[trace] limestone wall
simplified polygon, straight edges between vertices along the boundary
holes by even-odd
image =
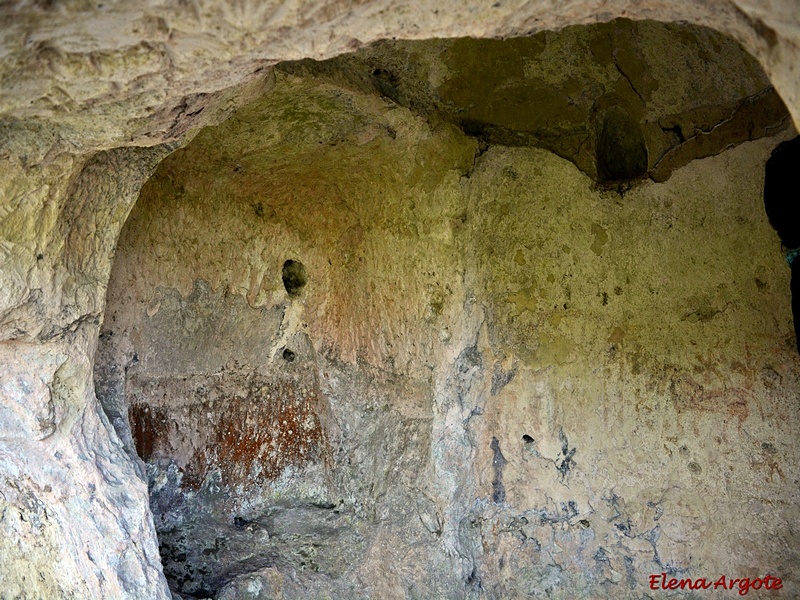
[[[329,57],[383,38],[400,37],[420,39],[429,37],[526,35],[575,23],[606,21],[619,16],[705,23],[738,39],[759,60],[797,123],[797,13],[793,1],[771,3],[768,8],[744,2],[701,2],[667,5],[645,2],[614,3],[570,2],[555,8],[547,2],[478,4],[368,3],[355,7],[334,2],[291,4],[206,2],[159,6],[142,3],[69,3],[18,2],[0,9],[4,25],[0,30],[0,234],[0,455],[0,590],[9,597],[169,598],[156,548],[155,528],[147,501],[144,466],[132,456],[134,441],[125,430],[126,407],[113,400],[124,397],[116,386],[125,378],[108,379],[108,394],[100,385],[97,392],[110,400],[101,408],[92,389],[96,345],[101,321],[109,323],[104,311],[107,284],[119,233],[143,185],[161,159],[177,147],[187,144],[201,126],[216,125],[271,89],[270,69],[279,60]],[[361,521],[333,527],[329,547],[354,549],[354,554],[324,565],[324,573],[340,573],[358,562],[360,579],[340,577],[343,587],[337,592],[349,598],[368,591],[388,597],[407,593],[403,585],[413,566],[432,561],[452,578],[419,580],[418,597],[468,582],[477,590],[480,573],[500,586],[502,567],[486,557],[503,555],[480,546],[478,529],[494,521],[465,519],[464,509],[474,498],[489,498],[500,490],[486,461],[487,451],[503,470],[503,489],[509,494],[508,478],[521,477],[520,462],[509,449],[519,431],[506,433],[500,416],[508,411],[487,405],[482,420],[489,425],[452,435],[480,401],[508,404],[517,384],[532,390],[525,382],[553,361],[551,369],[568,374],[552,381],[570,381],[569,368],[580,368],[582,386],[593,390],[599,385],[593,361],[582,357],[584,339],[575,345],[575,314],[565,314],[563,323],[540,312],[547,306],[541,298],[559,291],[547,278],[507,279],[499,272],[496,281],[479,279],[477,265],[489,260],[479,252],[479,241],[459,232],[470,222],[462,208],[481,202],[478,190],[460,179],[470,171],[474,148],[453,129],[426,131],[424,126],[404,113],[401,120],[418,135],[415,142],[393,158],[404,164],[402,178],[414,176],[439,212],[419,214],[425,208],[417,206],[402,219],[391,217],[398,210],[410,211],[409,198],[398,199],[383,212],[368,208],[351,222],[388,219],[382,228],[351,228],[341,231],[329,223],[315,221],[311,210],[300,219],[278,211],[265,219],[274,225],[284,220],[283,246],[260,258],[247,253],[259,246],[256,240],[235,258],[241,261],[235,270],[220,269],[213,245],[202,248],[208,260],[182,256],[210,277],[195,288],[196,272],[165,272],[183,277],[179,281],[165,280],[162,318],[208,307],[226,307],[238,321],[241,332],[271,331],[268,325],[278,323],[278,333],[264,339],[274,361],[288,346],[296,355],[292,372],[281,361],[264,370],[262,362],[234,373],[237,377],[221,380],[207,394],[227,394],[227,384],[258,386],[264,377],[283,382],[319,426],[319,434],[307,448],[318,448],[301,478],[276,483],[293,489],[297,497],[324,498],[334,489],[333,498],[346,498],[358,518],[374,524],[377,507],[415,507],[394,516],[396,523],[415,523],[416,530],[403,529],[399,532],[369,525],[362,536]],[[676,340],[663,361],[679,373],[673,380],[665,374],[657,379],[664,385],[674,380],[676,392],[648,392],[652,396],[692,398],[691,406],[713,407],[698,412],[710,420],[720,405],[704,392],[714,390],[739,424],[724,430],[725,435],[737,435],[743,449],[748,442],[762,454],[749,456],[751,471],[732,480],[734,489],[755,490],[758,470],[769,470],[774,482],[790,481],[791,466],[777,462],[790,435],[776,430],[792,424],[792,416],[783,414],[770,421],[769,402],[783,410],[782,394],[790,394],[795,357],[784,349],[782,340],[788,336],[786,282],[769,278],[784,276],[777,247],[770,263],[742,263],[758,270],[756,289],[785,307],[779,310],[761,300],[737,300],[732,305],[739,312],[752,301],[759,309],[746,319],[748,328],[731,327],[727,295],[750,294],[745,278],[728,288],[699,288],[695,296],[678,294],[671,314],[687,318],[672,328],[661,322],[662,331],[649,334],[621,319],[592,343],[597,353],[604,336],[622,362],[638,372],[628,385],[636,386],[648,370],[661,368],[652,350],[645,350],[663,334]],[[566,412],[548,424],[544,438],[525,432],[535,446],[524,446],[553,460],[563,445],[554,428],[564,429],[567,452],[555,462],[563,470],[566,457],[576,448],[567,465],[576,480],[583,447],[574,442],[582,435],[577,412]],[[315,507],[295,506],[278,513],[263,512],[267,529],[277,536],[276,544],[286,544],[331,524]],[[308,257],[310,277],[305,297],[283,316],[277,307],[283,302],[278,270],[287,256]],[[348,273],[328,271],[305,238],[312,232],[342,233],[336,238],[338,255],[367,266],[351,269]],[[342,131],[356,134],[343,145],[366,145],[396,131],[394,117],[374,118],[366,123],[350,123]],[[723,183],[739,181],[732,175],[748,175],[752,185],[735,186],[735,198],[753,189],[772,140],[739,148],[736,152],[754,152],[743,168],[721,178]],[[306,592],[278,569],[251,580],[244,578],[219,593],[236,598],[236,589],[266,589],[268,580],[301,598]],[[717,343],[702,358],[690,359],[679,342],[691,339],[690,328],[712,328],[727,324]],[[769,537],[769,527],[752,527],[751,536],[766,540],[746,556],[758,556],[752,564],[778,570],[772,548],[787,538]],[[600,316],[619,307],[629,285],[613,274],[614,285],[597,285]],[[611,252],[619,239],[607,218],[598,213],[588,230],[602,252]],[[701,477],[714,468],[701,459],[701,447],[680,443],[677,455],[693,466],[679,477]],[[413,504],[397,490],[413,490],[413,484],[379,468],[389,464],[404,464],[403,472],[426,478],[432,487],[413,493]],[[232,523],[244,552],[226,559],[228,565],[249,555],[246,543],[256,543],[245,517]],[[374,197],[374,190],[390,173],[373,172],[355,186],[360,196]],[[395,272],[380,270],[377,265],[389,247],[403,257]],[[547,333],[529,343],[514,323],[527,321]],[[259,354],[258,345],[244,351],[231,345],[225,355],[241,362]],[[211,361],[198,365],[163,365],[163,369],[201,369],[201,378],[218,366]],[[471,173],[475,176],[499,159],[498,149],[491,149]],[[776,431],[774,440],[762,436],[765,426],[747,427],[756,416]],[[749,393],[758,400],[740,400],[727,389],[732,382]],[[490,366],[496,387],[509,380],[502,392],[485,394]],[[377,456],[365,449],[376,448],[377,438],[397,442]],[[432,180],[428,169],[417,166],[445,154]],[[512,298],[514,317],[500,309],[503,294]],[[196,440],[187,438],[181,450],[188,458],[198,446]],[[427,253],[437,254],[442,270],[428,270]],[[374,296],[404,299],[393,306],[367,300]],[[385,398],[413,398],[401,404],[399,417]],[[337,300],[327,309],[316,302],[324,291]],[[315,333],[291,337],[300,323],[308,323]],[[353,206],[330,211],[337,218],[352,218]],[[744,331],[753,332],[755,352],[743,347]],[[169,470],[160,481],[168,492],[177,474]],[[265,309],[273,316],[247,320],[248,311]],[[625,551],[619,550],[608,563],[627,565]],[[760,339],[755,322],[761,320],[772,333]],[[476,210],[471,230],[491,215]],[[172,350],[193,350],[186,335]],[[556,519],[557,527],[567,527],[550,512],[539,515],[547,523]],[[124,367],[139,368],[123,347]],[[401,552],[391,550],[396,539],[412,545]],[[217,523],[213,521],[199,540],[211,539]],[[378,417],[362,419],[364,401]],[[708,356],[717,357],[726,368],[709,367]],[[363,277],[371,275],[376,288],[362,288]],[[586,496],[574,496],[581,511],[587,510]],[[470,396],[463,408],[447,399]],[[717,541],[725,538],[718,525],[710,525]],[[312,584],[320,590],[331,589],[324,578]],[[519,260],[533,261],[520,241],[521,256]],[[765,359],[770,342],[779,358]],[[246,419],[250,413],[232,411],[230,418]],[[482,472],[474,476],[463,467],[474,464]],[[346,164],[362,166],[356,152]],[[227,331],[229,339],[240,338],[231,324]],[[635,563],[637,576],[648,569],[643,563]],[[716,369],[721,373],[716,381],[704,381]],[[457,440],[452,448],[441,445],[441,439]],[[270,568],[258,560],[251,567],[256,570]],[[371,121],[380,122],[377,133],[369,129]],[[600,490],[602,486],[593,482],[584,489]],[[361,312],[351,311],[349,306],[370,307]],[[377,322],[393,324],[391,329],[376,327]],[[309,192],[328,183],[319,179]],[[295,551],[308,553],[301,540]],[[726,155],[706,162],[733,160]],[[344,458],[354,447],[348,468]],[[736,537],[728,538],[723,547],[732,546]],[[783,309],[783,320],[770,320]],[[602,306],[603,292],[609,295],[607,306]],[[772,507],[780,521],[783,509]],[[493,319],[500,325],[480,327]],[[217,485],[204,488],[213,496]],[[433,273],[416,280],[418,272]],[[638,305],[660,316],[659,310]],[[601,552],[596,564],[606,564]],[[704,235],[697,235],[706,244],[712,243]],[[631,191],[626,199],[645,191]],[[615,287],[622,287],[622,295],[615,295]],[[416,547],[412,542],[422,539],[426,542]],[[375,497],[393,497],[376,503]],[[626,272],[617,264],[614,273]],[[376,109],[359,109],[374,115]],[[329,158],[338,165],[342,157]],[[404,323],[416,324],[412,332]],[[716,170],[703,177],[719,176]],[[175,496],[164,494],[164,503]],[[247,229],[255,236],[261,229]],[[620,374],[617,381],[630,382]],[[400,377],[384,375],[395,371]],[[446,326],[458,322],[458,329]]]
[[[479,145],[449,124],[434,125],[384,99],[278,72],[271,93],[165,159],[147,183],[119,238],[96,368],[101,399],[131,423],[139,453],[145,458],[166,573],[177,591],[218,597],[465,598],[580,597],[641,598],[653,573],[695,577],[782,577],[786,594],[797,593],[792,523],[796,516],[794,437],[799,366],[794,346],[786,266],[762,205],[763,165],[777,139],[744,144],[719,156],[691,162],[664,183],[643,182],[623,193],[599,188],[572,164],[544,150]],[[289,294],[281,277],[286,260],[302,261],[308,282]]]

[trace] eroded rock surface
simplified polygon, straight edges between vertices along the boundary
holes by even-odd
[[[384,41],[353,53],[322,62],[307,60],[278,67],[282,70],[325,78],[368,92],[376,92],[430,119],[446,120],[488,144],[544,147],[571,161],[589,176],[606,184],[647,176],[659,182],[692,159],[714,155],[736,143],[778,133],[789,124],[790,116],[755,60],[734,41],[707,28],[618,19],[606,24],[572,27],[509,40]]]
[[[513,597],[527,594],[637,596],[648,568],[687,573],[699,564],[739,575],[765,569],[787,578],[787,594],[793,593],[791,547],[793,440],[796,360],[791,353],[780,258],[756,218],[759,174],[772,141],[742,147],[693,167],[680,152],[666,163],[672,192],[646,186],[626,193],[625,202],[638,198],[644,236],[625,242],[628,225],[603,212],[610,201],[568,164],[538,150],[488,148],[446,124],[427,121],[377,97],[392,95],[392,74],[379,65],[369,95],[336,82],[320,92],[318,82],[268,76],[277,61],[331,57],[381,38],[510,37],[623,16],[705,24],[734,36],[758,59],[797,122],[798,15],[794,3],[699,2],[683,4],[573,2],[554,10],[545,2],[443,5],[382,3],[170,4],[20,2],[3,7],[0,34],[0,489],[0,595],[12,598],[169,598],[144,483],[148,477],[167,573],[176,588],[221,597]],[[157,226],[153,248],[174,251],[148,263],[129,237],[115,270],[150,265],[126,297],[111,295],[127,331],[158,320],[159,298],[173,319],[174,347],[153,336],[95,350],[99,326],[115,331],[105,307],[106,287],[121,226],[156,164],[206,126],[248,115],[241,125],[269,138],[225,142],[224,128],[185,152],[207,171],[234,169],[229,159],[276,167],[242,185],[229,180],[189,193],[208,205]],[[560,291],[537,276],[556,267],[531,261],[533,248],[558,257],[554,240],[529,239],[527,228],[485,247],[495,227],[515,229],[482,195],[501,181],[497,167],[528,184],[507,193],[539,206],[535,189],[573,190],[558,207],[522,215],[532,232],[579,197],[593,219],[555,228],[571,250],[592,237],[572,276],[599,277],[594,304],[558,318],[544,310]],[[153,431],[147,466],[136,457],[126,394],[137,392],[142,410],[157,399],[147,391],[167,392],[195,411],[188,430],[175,437],[178,413],[140,423]],[[234,437],[296,404],[315,433],[299,445],[277,433],[236,463]],[[626,327],[622,280],[642,255],[649,270],[663,274],[635,292],[637,309],[653,317]],[[737,141],[750,138],[754,103],[774,97],[767,92],[743,98],[724,125]],[[665,223],[675,226],[692,258],[661,271],[674,239],[646,237]],[[280,279],[286,259],[307,263],[307,290],[291,297]],[[168,374],[152,372],[155,342],[173,358],[185,353],[197,363],[161,364]],[[208,391],[229,427],[217,429],[199,412]],[[262,463],[269,467],[251,488],[233,485],[237,475]],[[716,137],[696,136],[687,155],[716,154]],[[515,240],[514,262],[538,269],[507,272],[497,260]],[[658,482],[650,494],[627,464],[638,464]],[[647,294],[661,286],[672,302],[648,310]],[[271,386],[284,391],[274,406],[253,406]],[[612,270],[590,261],[622,244]],[[248,245],[231,253],[229,234],[242,225]],[[236,112],[275,87],[278,93],[265,105]],[[289,444],[299,451],[289,461],[269,453]],[[708,208],[721,191],[732,205],[720,212]],[[605,312],[621,310],[610,333],[602,328]],[[609,429],[624,432],[610,445],[595,438]],[[229,392],[239,401],[226,412],[216,399]],[[684,113],[680,131],[707,117]],[[539,472],[519,458],[519,447],[535,458]],[[293,93],[308,110],[291,115]],[[506,303],[522,323],[504,320]],[[201,344],[231,342],[216,353]],[[176,168],[176,182],[196,179]],[[635,159],[625,175],[641,171]]]
[[[105,151],[83,162],[61,157],[46,165],[25,166],[22,160],[7,171],[6,195],[1,205],[4,261],[0,276],[3,298],[16,306],[4,312],[0,327],[0,452],[2,468],[0,479],[0,589],[7,598],[54,598],[171,597],[161,568],[146,486],[95,397],[92,370],[105,293],[96,278],[108,276],[115,240],[141,185],[166,151],[162,148]],[[77,169],[73,179],[64,177],[71,168]]]
[[[380,39],[418,39],[467,37],[490,38],[521,37],[570,25],[603,22],[619,17],[706,25],[737,39],[761,64],[798,123],[798,75],[795,67],[800,57],[800,17],[793,0],[780,0],[766,4],[743,0],[701,0],[689,3],[663,3],[626,0],[610,5],[602,0],[569,1],[555,6],[545,0],[496,2],[423,0],[371,0],[355,6],[341,0],[316,0],[298,4],[280,0],[261,2],[202,1],[186,4],[153,4],[142,2],[91,2],[68,0],[57,3],[23,0],[3,8],[0,35],[2,85],[0,112],[14,118],[44,122],[50,140],[64,151],[77,146],[87,151],[135,142],[146,145],[178,137],[194,126],[211,123],[231,110],[229,94],[220,105],[214,102],[214,94],[251,80],[280,60],[323,59],[345,53]]]
[[[800,367],[794,352],[787,270],[761,204],[762,166],[778,138],[766,138],[681,167],[665,183],[643,182],[622,193],[601,188],[571,163],[543,149],[484,144],[447,121],[428,120],[380,94],[276,70],[270,93],[166,158],[146,185],[120,237],[96,366],[101,399],[115,410],[126,407],[138,451],[144,456],[166,575],[176,591],[189,597],[244,598],[638,598],[648,592],[648,575],[663,572],[690,577],[767,573],[783,578],[786,594],[796,590],[792,533],[798,463],[790,449],[799,416],[793,403]],[[303,265],[302,275],[287,275],[287,261]]]

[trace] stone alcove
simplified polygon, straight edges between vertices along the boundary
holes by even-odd
[[[0,591],[9,598],[171,598],[162,570],[147,487],[95,397],[92,373],[111,266],[121,227],[153,169],[202,127],[220,124],[238,108],[259,99],[272,79],[267,76],[277,62],[311,57],[323,60],[382,39],[521,38],[568,25],[606,22],[618,16],[707,25],[736,38],[761,64],[797,123],[800,22],[793,1],[758,5],[740,0],[699,0],[691,3],[609,2],[7,2],[0,10]],[[725,565],[704,561],[702,567],[731,569],[731,577],[756,571],[791,572],[794,501],[787,490],[796,463],[790,431],[796,430],[791,391],[795,389],[795,358],[780,344],[770,351],[758,331],[785,331],[785,307],[766,318],[763,329],[749,327],[766,306],[779,306],[785,268],[770,248],[774,238],[754,248],[750,258],[761,274],[772,272],[775,280],[758,278],[757,313],[741,313],[746,301],[714,310],[690,310],[686,322],[673,319],[687,314],[665,304],[648,322],[661,324],[659,329],[586,330],[591,340],[613,340],[615,351],[634,358],[642,337],[672,358],[667,365],[645,361],[641,350],[625,378],[631,386],[614,387],[615,377],[593,381],[586,373],[606,376],[601,359],[576,363],[572,372],[547,370],[562,385],[554,393],[546,381],[530,381],[530,368],[514,368],[512,352],[498,364],[481,331],[477,294],[458,312],[464,330],[443,332],[452,350],[433,379],[432,485],[415,497],[408,530],[363,528],[361,538],[348,538],[352,529],[338,529],[360,563],[358,588],[345,597],[358,597],[367,588],[373,597],[436,597],[435,589],[463,590],[465,581],[473,595],[558,594],[564,581],[579,583],[563,594],[573,598],[585,588],[611,597],[647,593],[641,586],[629,592],[618,585],[646,569],[649,555],[656,557],[673,572],[678,549],[709,535],[730,558]],[[619,405],[637,409],[647,425],[663,422],[664,452],[678,458],[651,472],[656,492],[642,509],[643,495],[627,492],[634,475],[583,442],[612,430],[613,458],[626,451],[636,465],[661,460],[653,443],[624,427],[634,421],[627,415],[599,424],[561,401],[569,394],[589,400],[602,385],[620,396]],[[296,540],[298,552],[314,554],[302,539],[311,530],[337,531],[337,523],[319,521],[327,505],[289,507],[261,528],[243,517],[232,521],[245,540],[265,529],[276,545]],[[712,165],[719,186],[707,196],[727,200],[758,191],[739,177],[750,171],[756,177],[772,142],[744,145],[702,163]],[[324,576],[314,582],[279,568],[225,582],[218,597],[268,596],[282,584],[289,596],[312,597],[331,590]],[[531,490],[529,503],[521,502],[515,438],[530,460],[534,450],[546,458],[540,479],[552,476],[552,469],[575,492],[551,502]],[[405,436],[407,420],[359,419],[350,431],[355,438],[399,441],[380,455],[364,452],[351,458],[359,473],[376,473]],[[529,389],[551,422],[538,439],[527,415],[478,408],[480,396],[496,402]],[[408,389],[413,380],[381,380],[377,370],[367,394],[353,389],[352,398],[367,399],[369,415],[386,414],[381,397],[424,398],[430,387]],[[694,322],[699,329],[738,322],[718,346],[695,357],[677,356],[685,329]],[[680,248],[695,260],[679,266],[695,283],[727,270],[727,262],[711,263],[691,250],[711,250],[707,235],[698,235]],[[406,489],[402,473],[363,479],[357,498],[384,498],[374,511],[367,502],[358,514],[380,513],[384,523],[388,505],[382,490]],[[600,547],[589,561],[564,578],[564,556],[586,556],[586,552],[564,543],[575,536],[614,542]],[[706,463],[693,444],[707,430],[722,430],[719,438],[732,453],[710,452]],[[596,246],[608,260],[620,231],[597,219]],[[375,66],[367,76],[391,98],[398,69]],[[688,472],[703,477],[730,458],[725,486],[683,481]],[[543,307],[525,288],[510,290],[523,316]],[[501,280],[504,263],[492,262],[488,267],[478,251],[464,262]],[[566,347],[549,329],[534,342],[562,357]],[[426,582],[412,567],[428,563],[453,579]],[[540,181],[520,172],[515,157],[505,176],[538,188]],[[429,544],[414,545],[420,522],[444,554],[431,553]],[[732,428],[712,420],[725,417],[709,409],[723,403],[741,427]],[[669,282],[675,265],[637,261]],[[595,483],[584,489],[578,484],[592,464],[608,464],[611,471],[592,471]],[[508,426],[496,426],[497,418],[477,438],[464,432],[503,414]],[[636,401],[637,389],[663,395],[663,406]],[[583,493],[601,480],[616,483],[599,499]],[[709,525],[696,540],[690,532],[693,514]],[[742,359],[724,368],[708,359],[726,353]],[[696,489],[707,505],[686,504],[686,487]],[[450,306],[444,297],[425,304],[433,314]],[[646,247],[667,260],[673,243]],[[486,234],[511,227],[508,218],[487,226]],[[518,512],[492,512],[504,498]],[[545,326],[574,326],[575,319],[546,321]],[[424,417],[425,401],[403,418]],[[685,302],[701,309],[713,294]],[[608,186],[635,201],[638,191]],[[702,187],[690,177],[686,198]],[[753,240],[767,231],[754,219]],[[762,271],[753,257],[769,251]],[[738,252],[736,230],[724,236]],[[738,163],[742,152],[764,151]],[[771,424],[768,440],[758,418]],[[331,448],[345,433],[332,431]],[[495,504],[469,504],[478,496]],[[678,399],[679,416],[667,400]],[[514,197],[528,198],[525,186]]]
[[[789,115],[757,65],[735,42],[706,28],[617,21],[504,41],[452,40],[380,43],[322,63],[303,61],[278,65],[264,85],[265,93],[163,160],[143,188],[118,242],[95,366],[96,392],[129,453],[142,456],[167,578],[186,597],[251,598],[389,598],[634,597],[646,588],[649,573],[775,575],[792,580],[793,429],[798,368],[793,349],[787,273],[760,199],[763,164],[777,142],[791,135]]]

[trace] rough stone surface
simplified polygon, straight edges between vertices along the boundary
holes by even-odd
[[[34,344],[1,344],[3,370],[0,397],[4,409],[0,456],[3,467],[0,486],[0,598],[92,598],[143,597],[144,589],[151,598],[171,598],[163,577],[151,514],[147,507],[147,488],[135,471],[98,403],[86,401],[94,398],[90,359],[96,342],[96,329],[85,327],[58,343]],[[79,348],[87,348],[83,355],[77,354]]]
[[[671,171],[696,158],[714,155],[736,143],[778,133],[790,123],[790,116],[756,61],[731,39],[707,28],[620,19],[608,23],[572,27],[509,40],[481,40],[385,41],[324,62],[307,60],[280,66],[280,70],[321,78],[367,92],[379,94],[431,120],[446,120],[488,144],[544,147],[571,161],[591,177],[607,184],[647,176],[659,182],[669,177]]]
[[[158,527],[168,576],[199,593],[216,589],[218,597],[518,597],[523,595],[641,597],[647,569],[684,573],[717,569],[738,577],[767,571],[787,577],[786,595],[797,595],[793,533],[797,364],[791,348],[786,274],[760,210],[760,173],[773,140],[748,144],[699,164],[671,158],[662,183],[637,186],[618,202],[613,192],[597,192],[573,166],[540,150],[492,147],[475,161],[476,142],[447,124],[430,123],[373,95],[269,75],[279,60],[324,59],[387,38],[511,37],[622,17],[703,24],[730,35],[755,56],[798,123],[798,13],[794,2],[567,2],[429,3],[363,2],[245,3],[23,2],[0,7],[0,475],[0,598],[170,598],[155,545]],[[285,96],[274,139],[252,140],[251,150],[268,147],[271,165],[217,215],[198,210],[165,225],[168,235],[197,234],[174,256],[160,257],[127,297],[108,296],[132,328],[159,316],[150,285],[158,281],[177,336],[169,350],[168,373],[155,374],[134,348],[154,348],[155,337],[95,350],[101,320],[113,332],[104,298],[119,233],[144,183],[161,159],[205,127],[252,112],[254,131],[266,121],[257,104],[275,85],[278,110],[282,89],[311,99],[305,112],[291,114],[292,98]],[[223,451],[187,464],[205,444],[225,449],[225,429],[165,438],[154,422],[148,466],[135,457],[126,394],[166,389],[193,408],[214,368],[223,371],[208,394],[237,393],[227,419],[267,418],[297,403],[318,429],[289,460],[252,450],[250,466],[264,462],[283,474],[251,489],[236,489],[230,468],[246,468]],[[585,283],[577,313],[549,314],[548,302],[568,290],[555,284],[580,239],[590,244],[571,273]],[[180,152],[231,170],[230,157],[248,159],[246,148],[210,131]],[[287,298],[280,271],[288,258],[307,266],[308,283],[296,298]],[[520,197],[537,206],[546,187],[562,205],[523,214],[524,232],[508,219]],[[284,385],[278,404],[252,409],[264,383]],[[122,274],[145,264],[131,243],[114,268]],[[508,213],[485,196],[501,178],[527,186],[500,186]],[[212,186],[195,194],[213,207],[224,190]],[[196,490],[180,477],[188,464],[203,481]],[[714,154],[699,135],[687,155]],[[560,237],[528,238],[546,221]],[[219,330],[206,310],[231,311]],[[626,222],[604,211],[640,207]],[[391,92],[392,79],[378,72],[375,87]],[[221,228],[246,244],[231,252]],[[668,261],[676,238],[687,259]],[[579,197],[586,214],[562,210]],[[648,277],[631,277],[633,265],[646,265]],[[749,120],[730,119],[728,127],[746,130]],[[514,233],[486,246],[503,227]],[[147,477],[157,524],[148,508]],[[537,264],[538,250],[553,259]],[[659,291],[657,308],[645,301]],[[193,426],[209,426],[198,413]]]
[[[4,340],[0,345],[0,450],[2,469],[0,488],[0,545],[0,587],[4,598],[55,598],[170,597],[162,572],[151,514],[147,505],[147,489],[95,397],[92,372],[98,329],[104,305],[105,286],[97,282],[109,276],[111,256],[120,230],[141,186],[165,152],[163,148],[129,149],[99,153],[81,164],[72,180],[64,180],[58,169],[75,160],[59,158],[54,165],[35,167],[17,162],[8,170],[7,191],[13,192],[1,202],[4,266],[0,273],[4,298],[17,298],[18,305],[4,312],[0,326]],[[30,271],[22,268],[30,260]]]
[[[623,193],[600,189],[571,163],[542,149],[485,146],[447,122],[432,123],[382,97],[277,71],[269,94],[166,158],[146,185],[120,236],[96,366],[104,403],[126,407],[140,454],[145,457],[165,573],[177,593],[218,598],[642,598],[651,572],[687,577],[780,575],[786,594],[797,594],[793,533],[799,463],[792,452],[800,362],[794,353],[787,270],[761,204],[762,166],[777,139],[755,141],[679,169],[664,183],[644,182]],[[288,293],[284,266],[289,259],[305,265],[305,285]]]
[[[79,0],[52,3],[24,0],[3,8],[0,39],[2,79],[1,113],[23,119],[35,118],[64,125],[63,141],[86,149],[122,145],[132,137],[138,141],[158,140],[184,132],[191,123],[212,117],[200,111],[209,105],[209,95],[246,81],[261,70],[281,60],[329,58],[379,39],[401,38],[412,39],[467,37],[515,37],[580,24],[611,20],[616,17],[705,24],[738,40],[757,58],[798,122],[800,118],[797,64],[800,51],[800,21],[795,0],[778,0],[765,4],[744,0],[705,0],[688,3],[667,3],[624,0],[610,4],[601,0],[571,0],[554,6],[551,2],[516,0],[497,2],[442,2],[438,0],[373,0],[356,5],[340,0],[246,2],[202,1],[185,4],[157,4],[140,1],[92,3]]]

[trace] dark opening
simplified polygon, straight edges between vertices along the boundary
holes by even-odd
[[[287,293],[291,296],[295,297],[299,295],[307,282],[307,276],[305,266],[300,261],[288,260],[283,264],[282,275],[282,280]]]
[[[648,171],[648,155],[645,139],[640,124],[622,110],[612,110],[605,116],[597,145],[597,167],[599,180],[607,182],[630,180],[643,176]]]

